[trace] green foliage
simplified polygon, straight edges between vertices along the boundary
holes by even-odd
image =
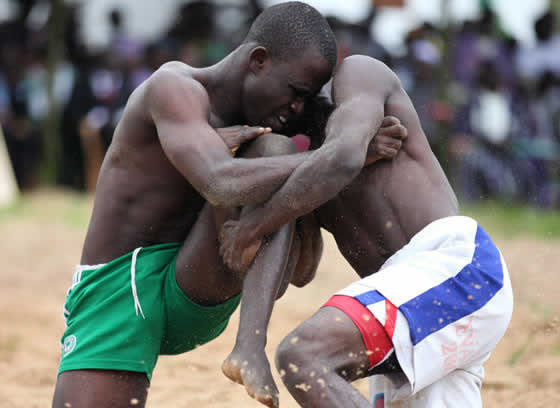
[[[19,219],[24,219],[39,223],[50,224],[59,224],[79,229],[83,229],[87,228],[88,223],[91,212],[92,201],[90,197],[84,194],[55,191],[41,191],[39,192],[20,196],[18,200],[6,207],[0,208],[0,227],[3,222]]]
[[[560,239],[560,212],[540,209],[496,201],[487,201],[474,204],[463,205],[460,213],[474,218],[493,236],[508,238],[532,236],[537,238]],[[24,218],[39,222],[54,223],[60,223],[78,228],[86,228],[91,213],[92,199],[88,195],[57,190],[44,190],[37,193],[23,195],[14,203],[8,207],[0,208],[0,224],[8,219]]]
[[[560,0],[550,0],[550,5],[551,7],[554,11],[556,15],[556,20],[560,25]]]
[[[474,204],[463,205],[460,213],[473,217],[492,235],[510,238],[522,236],[531,236],[548,239],[556,239],[560,238],[560,213],[557,211],[541,209],[503,202],[491,201],[485,201]]]

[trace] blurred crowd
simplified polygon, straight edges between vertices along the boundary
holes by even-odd
[[[472,201],[489,198],[511,200],[543,207],[560,207],[560,35],[556,28],[556,18],[550,10],[535,22],[536,44],[530,47],[522,46],[502,31],[498,21],[490,9],[485,9],[478,21],[468,21],[446,30],[426,24],[407,34],[405,55],[390,55],[370,34],[370,28],[376,16],[375,9],[358,24],[348,24],[334,17],[328,18],[338,40],[340,59],[355,53],[369,55],[384,61],[397,73],[416,108],[433,149],[450,177],[461,199]],[[79,190],[93,191],[101,163],[129,94],[165,61],[179,60],[196,67],[209,65],[223,58],[243,40],[251,22],[261,9],[258,0],[248,0],[244,6],[217,6],[210,2],[196,1],[180,5],[174,22],[162,37],[150,43],[131,37],[123,28],[123,19],[127,17],[115,8],[107,16],[112,29],[110,44],[104,49],[88,49],[80,39],[80,13],[77,5],[66,5],[65,13],[63,58],[49,71],[47,20],[31,22],[38,1],[22,0],[16,17],[0,24],[0,121],[19,186],[24,190],[34,189],[40,182],[47,142],[56,145],[56,173],[52,182]],[[59,125],[54,136],[47,137],[46,121],[55,111]],[[48,90],[49,72],[54,79],[52,93]]]

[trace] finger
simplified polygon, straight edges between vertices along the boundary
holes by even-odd
[[[232,256],[228,265],[231,270],[238,273],[242,273],[243,272],[240,263],[236,261],[235,256]]]
[[[392,148],[386,147],[385,148],[384,147],[380,153],[379,152],[380,156],[381,156],[385,158],[392,158],[396,156],[398,152],[398,150]]]
[[[398,139],[388,136],[384,134],[379,134],[374,141],[375,150],[376,149],[390,147],[399,149],[402,144],[402,140]]]
[[[236,252],[235,241],[231,241],[231,245],[229,245],[224,257],[224,262],[227,266],[227,267],[233,271],[237,271],[236,262],[235,263],[236,257]]]
[[[399,124],[388,127],[383,128],[380,130],[380,134],[396,139],[402,139],[406,138],[407,134],[407,129],[403,126]]]
[[[259,240],[252,244],[244,250],[241,256],[241,263],[244,269],[248,267],[255,257],[261,245],[261,241]]]
[[[236,135],[240,133],[242,131],[243,127],[239,125],[235,125],[237,126],[232,126],[224,128],[220,128],[218,129],[220,133],[228,135]]]
[[[224,128],[220,128],[216,129],[216,131],[225,143],[230,150],[234,148],[238,145],[238,141],[242,127],[238,126],[234,126],[232,127]]]
[[[219,250],[220,254],[223,259],[226,259],[230,250],[231,246],[230,244],[230,240],[227,239],[227,237],[224,237]]]
[[[223,223],[220,229],[220,234],[219,234],[221,242],[222,241],[224,241],[224,239],[228,236],[227,231],[229,229],[229,225],[230,221],[228,220]]]
[[[402,145],[402,141],[397,139],[391,139],[391,141],[385,145],[388,148],[398,151],[401,149]]]
[[[238,144],[242,144],[259,136],[270,131],[270,128],[256,127],[248,127],[243,129],[240,133],[240,136],[238,140]]]
[[[388,137],[395,139],[404,140],[407,136],[407,130],[404,126],[400,125],[396,125],[387,128],[383,128],[381,132],[380,133]]]
[[[408,129],[405,127],[401,125],[399,125],[401,137],[402,140],[405,140],[408,136]]]
[[[388,116],[384,117],[382,122],[381,127],[385,127],[392,126],[400,124],[400,120],[397,118],[393,116]]]
[[[271,132],[271,128],[267,127],[255,126],[251,127],[248,127],[246,130],[253,132],[254,132],[258,135],[260,135]]]
[[[232,269],[231,266],[231,247],[227,246],[229,247],[226,247],[222,256],[223,262],[228,268]]]

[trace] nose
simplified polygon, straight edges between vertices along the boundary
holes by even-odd
[[[290,105],[290,110],[293,112],[294,116],[299,117],[303,113],[304,109],[305,101],[302,99],[295,99]]]

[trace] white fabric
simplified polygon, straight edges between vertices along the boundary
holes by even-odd
[[[417,392],[409,398],[398,400],[392,400],[385,399],[383,407],[389,408],[482,408],[482,403],[480,397],[480,389],[484,375],[484,371],[482,365],[478,365],[474,367],[466,369],[457,369],[430,385]],[[381,394],[390,395],[398,379],[390,376],[382,376],[378,375],[370,378],[370,391],[372,396]]]
[[[513,299],[508,271],[502,256],[473,219],[466,217],[448,217],[431,223],[411,239],[410,243],[388,259],[379,272],[354,283],[336,294],[351,296],[364,303],[380,322],[386,322],[385,307],[377,307],[387,299],[398,308],[394,334],[392,338],[395,352],[403,373],[384,376],[380,387],[378,375],[371,378],[372,400],[379,391],[385,393],[385,407],[429,408],[448,407],[468,408],[481,406],[480,387],[483,376],[482,364],[503,336],[511,318]]]

